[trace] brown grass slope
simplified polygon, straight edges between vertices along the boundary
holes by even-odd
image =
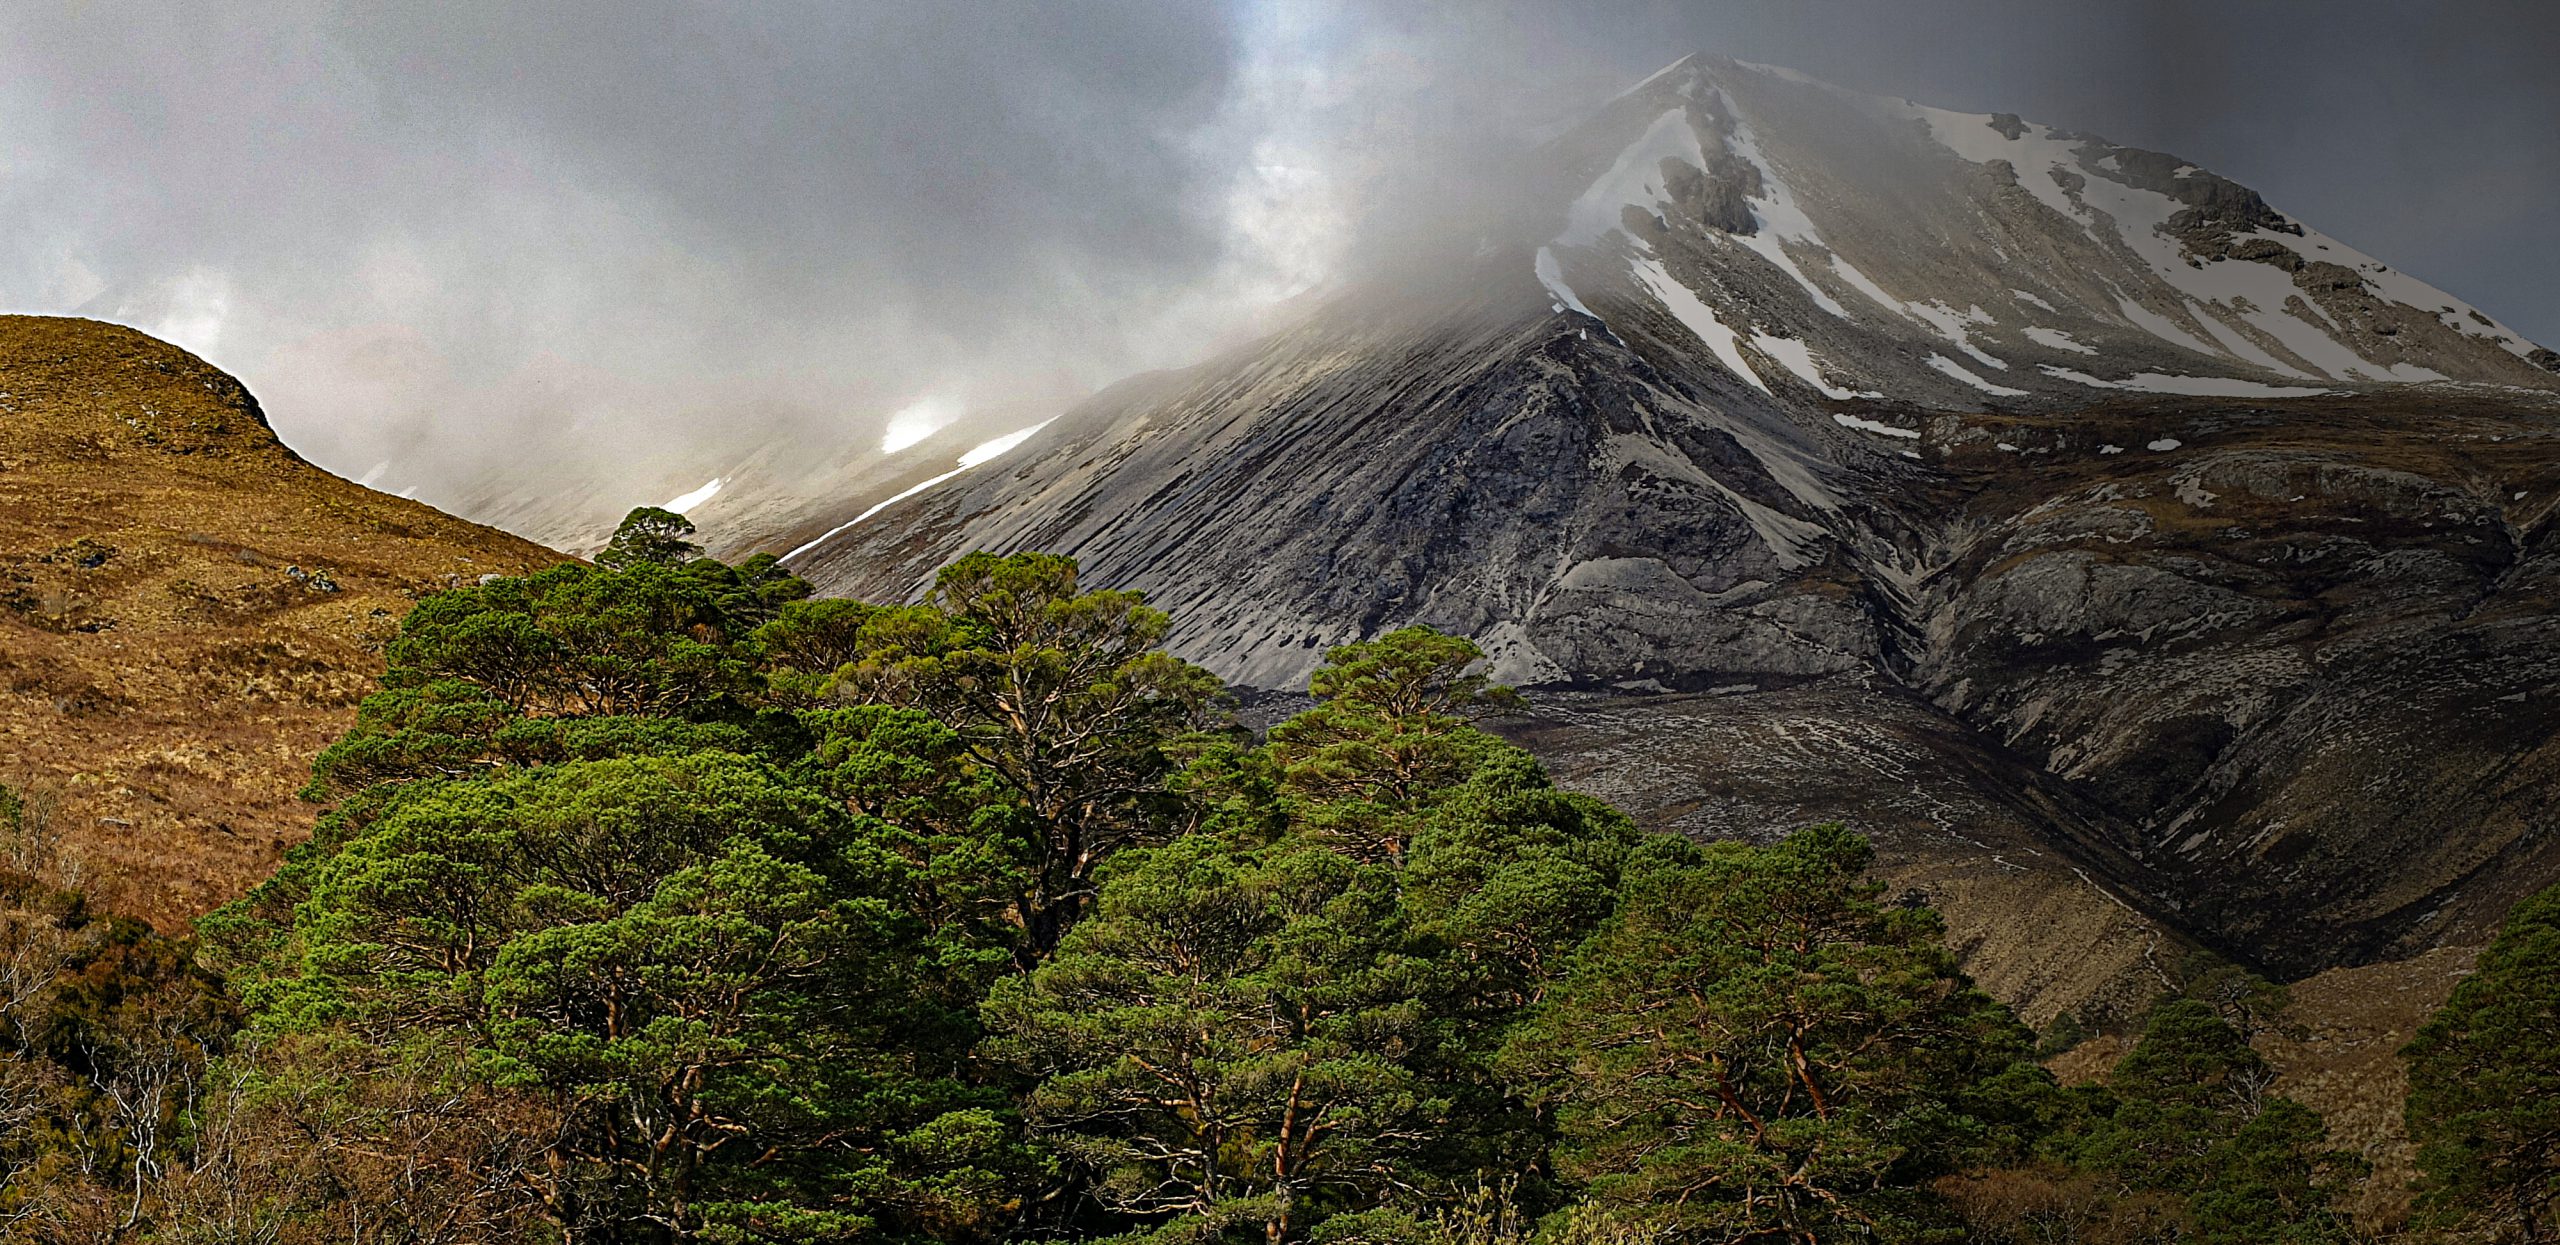
[[[560,560],[561,555],[513,536],[356,485],[307,463],[276,439],[253,397],[233,378],[183,350],[121,326],[74,319],[0,315],[0,782],[31,792],[89,885],[110,905],[170,926],[232,898],[274,868],[285,848],[308,835],[316,810],[296,798],[314,753],[349,724],[398,619],[422,592],[490,573],[518,573]]]

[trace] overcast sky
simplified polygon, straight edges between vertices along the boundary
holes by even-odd
[[[437,499],[493,474],[539,488],[545,461],[598,465],[638,451],[709,472],[779,435],[826,453],[875,444],[892,413],[1058,400],[1139,368],[1179,363],[1253,326],[1256,312],[1353,264],[1382,221],[1407,230],[1525,131],[1562,117],[1693,48],[1786,64],[1844,85],[1974,111],[2003,111],[2177,153],[2260,190],[2274,205],[2551,343],[2560,328],[2560,4],[2489,2],[1738,0],[1075,0],[1056,3],[515,3],[174,5],[22,0],[0,7],[0,309],[101,315],[173,338],[245,378],[290,441],[327,467]]]

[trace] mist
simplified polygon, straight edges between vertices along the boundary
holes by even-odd
[[[243,377],[289,444],[333,471],[558,541],[564,525],[690,492],[754,454],[855,465],[956,423],[1029,423],[1132,371],[1182,364],[1258,331],[1299,296],[1347,281],[1463,217],[1533,137],[1694,48],[1788,65],[1847,86],[1963,109],[2006,111],[2185,156],[2256,188],[2282,210],[2466,298],[2545,343],[2560,339],[2560,251],[2544,237],[2560,188],[2559,14],[2529,3],[1686,3],[1610,0],[1570,5],[1131,0],[993,4],[450,4],[378,8],[283,0],[248,13],[207,5],[27,4],[0,15],[0,309],[109,318],[167,337]]]

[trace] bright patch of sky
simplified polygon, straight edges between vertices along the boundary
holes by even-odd
[[[111,318],[130,323],[148,333],[208,358],[221,350],[223,333],[231,311],[230,283],[220,271],[198,266],[140,299],[117,305]]]

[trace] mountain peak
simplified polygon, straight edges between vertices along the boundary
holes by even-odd
[[[1550,748],[1587,749],[1586,790],[1653,789],[1659,825],[1713,836],[1799,823],[1824,808],[1885,829],[1887,855],[1980,872],[1958,928],[2007,930],[2011,987],[2091,956],[2091,939],[2019,917],[2086,903],[2095,877],[2213,943],[2302,969],[2477,931],[2551,864],[2529,846],[2537,792],[2560,771],[2560,544],[2559,385],[2541,348],[2193,163],[2004,114],[1964,114],[1842,90],[1782,71],[1699,57],[1677,63],[1538,150],[1540,199],[1511,234],[1422,278],[1378,278],[1252,348],[1087,403],[998,462],[949,474],[875,510],[849,498],[843,524],[790,563],[824,590],[880,599],[915,593],[960,552],[1038,550],[1077,556],[1088,582],[1141,591],[1173,617],[1169,647],[1250,688],[1299,688],[1327,647],[1417,622],[1477,640],[1496,679],[1540,689]],[[2107,936],[2111,978],[2137,999],[2151,988],[2135,934]]]
[[[1845,90],[1783,68],[1694,54],[1645,79],[1553,145],[1561,220],[1539,243],[1534,270],[1560,314],[1622,297],[1676,317],[1736,380],[1769,394],[1794,386],[1834,400],[1889,393],[1940,408],[2089,401],[2094,390],[2269,398],[2366,385],[2448,380],[2550,388],[2560,358],[2472,307],[2282,214],[2249,188],[2179,158],[2001,114],[1967,114]]]

